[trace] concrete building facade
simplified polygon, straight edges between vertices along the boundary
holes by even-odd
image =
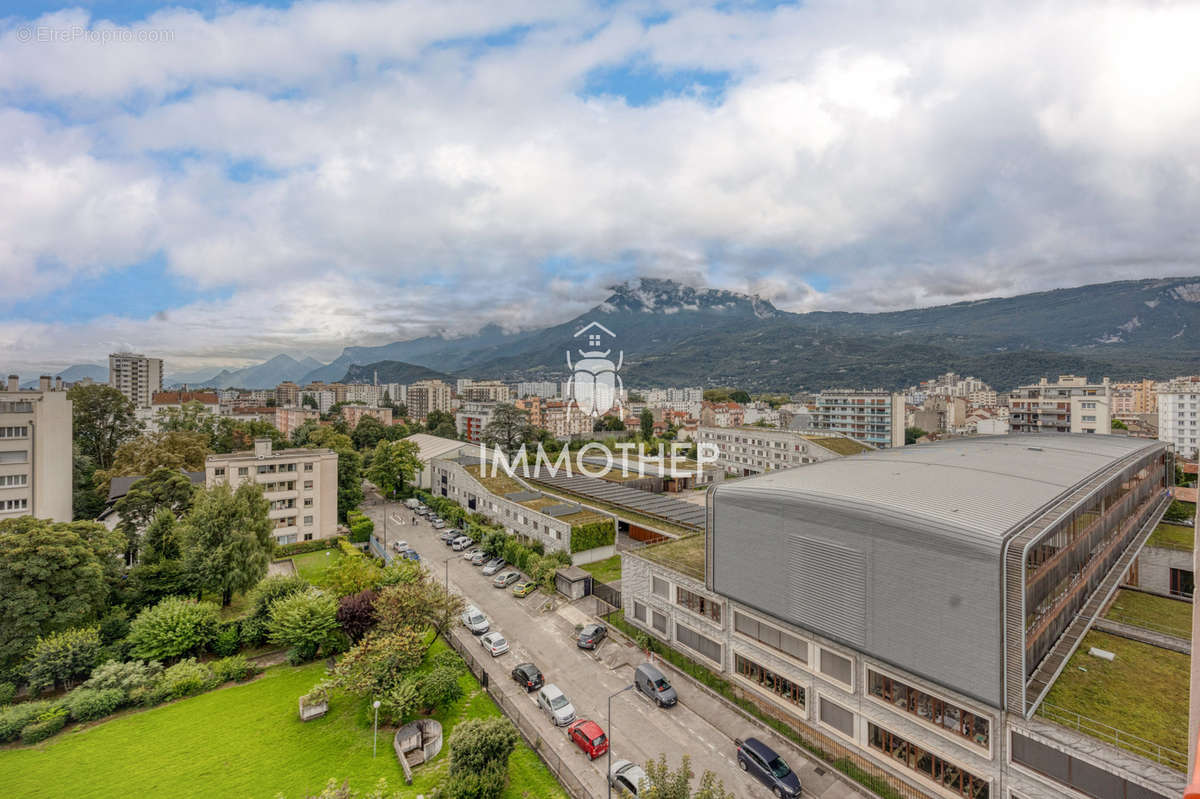
[[[274,526],[273,536],[279,545],[334,537],[337,533],[337,516],[338,460],[336,452],[328,449],[293,449],[274,451],[270,439],[257,439],[253,451],[207,456],[205,466],[205,483],[209,488],[224,482],[235,488],[243,482],[253,482],[262,486],[270,507],[269,515]]]
[[[320,421],[320,411],[305,407],[276,407],[274,415],[274,425],[284,437],[290,439],[294,432],[308,421]]]
[[[452,388],[442,381],[438,379],[419,381],[409,385],[407,390],[408,402],[408,408],[410,416],[418,420],[424,420],[431,411],[451,412]]]
[[[137,408],[145,408],[150,406],[154,393],[163,390],[163,361],[157,358],[149,358],[144,355],[127,352],[109,354],[109,368],[108,385],[117,389]]]
[[[1061,374],[1053,384],[1043,377],[1038,384],[1022,386],[1010,393],[1009,402],[1011,431],[1016,433],[1056,432],[1062,433],[1090,431],[1099,434],[1111,433],[1111,404],[1112,386],[1106,377],[1099,383],[1090,383],[1086,377]],[[1086,422],[1075,417],[1085,410],[1089,416],[1096,415],[1097,419]],[[1077,398],[1096,404],[1094,408],[1073,402]],[[1099,416],[1108,416],[1108,428],[1099,423]],[[1094,424],[1096,429],[1088,430]]]
[[[822,431],[799,431],[746,426],[734,428],[709,427],[703,425],[698,428],[695,441],[701,445],[715,446],[717,458],[716,464],[729,473],[747,476],[840,457],[839,453],[821,444],[822,439],[831,446],[844,447],[854,452],[866,451],[870,448],[851,439]]]
[[[7,384],[0,393],[0,520],[29,515],[59,522],[70,522],[73,517],[72,487],[73,447],[72,405],[60,380],[52,382],[50,377],[42,375],[36,390],[19,390],[19,377],[10,374]]]
[[[816,428],[833,431],[879,448],[898,447],[904,446],[904,431],[906,411],[905,396],[880,390],[863,391],[847,390],[822,391],[817,397],[814,419]]]
[[[1180,378],[1160,386],[1157,395],[1158,439],[1170,443],[1181,456],[1193,461],[1200,452],[1200,429],[1197,424],[1200,411],[1200,378]]]
[[[476,401],[467,401],[457,409],[455,415],[458,434],[469,442],[476,443],[482,441],[482,433],[490,422],[497,406],[498,402]]]

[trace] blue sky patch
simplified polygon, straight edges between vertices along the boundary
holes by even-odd
[[[730,72],[693,69],[664,71],[657,65],[639,59],[614,66],[597,68],[588,73],[580,93],[582,97],[613,96],[622,97],[630,107],[641,107],[653,105],[665,99],[682,96],[698,98],[710,105],[719,105],[724,98],[725,90],[733,78]]]

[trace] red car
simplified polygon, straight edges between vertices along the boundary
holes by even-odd
[[[609,745],[607,737],[600,726],[595,722],[588,720],[577,720],[566,729],[569,739],[582,749],[593,760],[607,752]]]

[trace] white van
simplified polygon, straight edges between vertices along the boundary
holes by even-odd
[[[414,497],[411,497],[405,501],[405,505],[411,510],[415,510],[421,505],[420,500]]]

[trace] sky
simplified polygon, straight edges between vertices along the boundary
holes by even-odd
[[[332,359],[346,345],[383,343],[431,333],[464,334],[492,321],[512,330],[563,322],[603,300],[608,286],[643,275],[759,294],[785,310],[890,310],[1129,278],[1200,274],[1200,47],[1200,3],[816,0],[804,3],[545,0],[160,4],[98,0],[71,5],[9,0],[0,15],[0,344],[11,371],[49,371],[130,348],[165,358],[169,374],[244,365],[284,352]]]

